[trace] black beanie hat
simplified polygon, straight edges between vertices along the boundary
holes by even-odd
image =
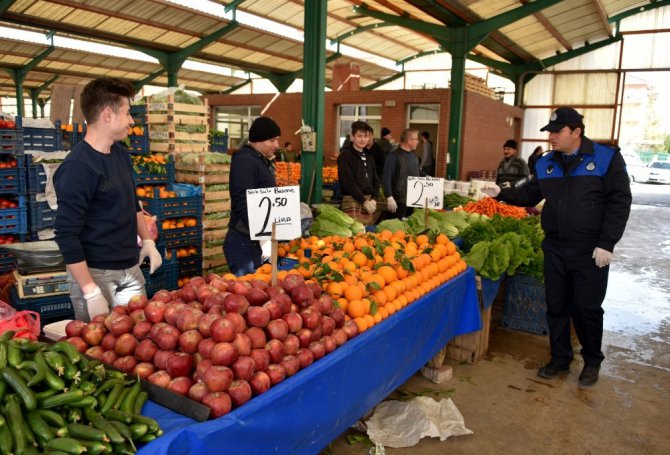
[[[517,142],[511,138],[504,143],[503,148],[510,147],[508,148],[517,149],[518,147]]]
[[[281,130],[275,121],[268,117],[260,117],[256,118],[249,129],[249,142],[262,142],[277,137],[281,135]]]

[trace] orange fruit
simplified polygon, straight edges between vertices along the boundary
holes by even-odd
[[[352,318],[356,318],[361,317],[367,313],[369,307],[366,303],[359,299],[350,300],[347,308],[347,312]]]
[[[328,286],[327,287],[326,292],[332,297],[337,298],[341,296],[343,292],[343,289],[341,284],[337,282],[331,282],[326,285]]]
[[[349,303],[347,299],[343,297],[339,297],[341,298],[336,299],[337,304],[340,309],[346,314],[347,314],[348,303]]]
[[[362,317],[366,320],[367,324],[368,329],[369,328],[376,324],[375,318],[372,315],[368,314],[367,314]]]
[[[367,320],[361,317],[357,317],[359,318],[354,318],[353,320],[356,324],[358,328],[359,333],[361,333],[368,329],[368,325]]]
[[[359,286],[351,285],[344,290],[344,296],[350,303],[350,305],[353,300],[358,300],[362,298],[363,296],[363,291]]]
[[[416,236],[416,244],[420,246],[425,245],[429,243],[429,239],[427,235],[423,234]]]
[[[449,241],[448,237],[445,234],[441,233],[437,235],[435,241],[436,244],[446,245]]]
[[[383,277],[385,284],[388,284],[397,280],[398,276],[397,277],[397,272],[390,266],[381,266],[377,271],[377,273],[381,275]]]

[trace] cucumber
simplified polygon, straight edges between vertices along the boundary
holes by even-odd
[[[65,355],[71,363],[75,364],[79,362],[82,357],[75,347],[75,346],[65,341],[59,341],[50,346],[47,350],[61,353]]]
[[[67,424],[65,420],[62,415],[54,411],[46,409],[38,409],[37,411],[40,415],[49,425],[57,427],[63,427]]]
[[[92,396],[86,396],[84,397],[78,401],[69,404],[69,406],[77,408],[82,408],[86,407],[94,409],[98,406],[98,403],[96,398]]]
[[[29,387],[31,387],[43,381],[45,377],[45,374],[43,369],[38,363],[33,360],[25,360],[18,366],[22,370],[26,369],[34,371],[26,385]]]
[[[120,382],[114,384],[101,409],[101,412],[105,413],[104,412],[112,408],[114,404],[118,401],[120,396],[121,396],[124,389],[123,381],[118,381]]]
[[[137,440],[143,436],[148,433],[148,427],[146,424],[134,423],[128,426],[131,433],[133,439]]]
[[[19,365],[23,360],[23,355],[22,351],[18,349],[16,345],[12,343],[7,343],[7,363],[11,366],[15,367]]]
[[[157,439],[158,435],[157,437],[156,435],[151,433],[148,433],[138,439],[138,442],[143,443],[147,443]]]
[[[4,399],[4,398],[7,388],[7,384],[3,381],[0,380],[0,404]]]
[[[105,373],[105,377],[108,379],[121,379],[121,380],[125,379],[125,375],[122,371],[106,369]]]
[[[115,409],[120,409],[120,408],[126,397],[130,392],[132,388],[128,387],[129,388],[124,388],[121,393],[117,400],[113,403],[112,408]]]
[[[132,434],[129,428],[124,424],[120,422],[116,421],[109,421],[117,430],[122,437],[124,437],[134,450],[137,451],[133,441]]]
[[[16,338],[9,341],[10,344],[14,344],[18,349],[24,352],[35,352],[44,348],[49,345],[45,344],[47,343],[41,342],[33,341],[26,338]]]
[[[20,396],[27,410],[34,410],[37,406],[37,401],[33,392],[26,384],[15,368],[7,367],[2,369],[0,373],[5,382]]]
[[[124,442],[124,438],[120,434],[113,425],[98,413],[88,408],[84,408],[84,414],[88,420],[94,427],[99,429],[105,432],[109,438],[112,443],[116,444],[120,444]]]
[[[63,363],[64,367],[64,371],[63,376],[68,380],[74,380],[76,384],[81,380],[81,371],[69,360],[67,356],[63,355],[61,356]]]
[[[8,348],[7,343],[6,341],[0,341],[0,369],[6,367],[7,363],[7,357],[8,353],[7,352]]]
[[[45,398],[41,403],[41,407],[44,409],[48,409],[77,402],[83,398],[83,391],[79,390],[75,390],[71,392],[67,392]]]
[[[66,437],[64,438],[55,438],[50,441],[45,445],[45,449],[51,451],[61,451],[70,454],[80,454],[86,451],[86,446],[79,441],[73,438]]]
[[[22,412],[18,397],[11,395],[7,397],[6,410],[6,414],[11,434],[13,437],[13,442],[14,452],[18,454],[23,453],[28,446],[27,439],[24,430],[24,425]]]
[[[27,424],[28,424],[33,432],[38,443],[43,447],[47,442],[55,437],[55,433],[45,420],[43,418],[39,412],[35,410],[36,411],[28,411],[25,416]]]
[[[125,424],[129,424],[133,422],[132,414],[127,413],[123,411],[113,409],[109,409],[101,413],[107,420],[113,421],[117,421],[121,422]]]
[[[49,388],[60,391],[65,389],[65,384],[63,380],[49,367],[44,356],[43,352],[37,352],[34,357],[34,361],[40,365],[44,371],[45,375],[45,382],[48,384]]]
[[[107,392],[107,390],[112,390],[115,385],[119,384],[123,385],[123,380],[121,379],[108,379],[101,385],[97,388],[93,394],[96,397],[104,392]]]
[[[80,408],[69,408],[67,416],[67,420],[70,422],[77,423],[82,421],[83,419],[83,410]]]
[[[68,436],[74,438],[82,440],[86,440],[104,442],[109,442],[109,438],[107,436],[104,431],[90,426],[77,423],[71,423],[66,426],[67,430]]]
[[[92,441],[82,440],[80,441],[87,449],[86,455],[108,454],[112,452],[112,448],[111,444],[97,441]]]
[[[39,392],[34,393],[38,402],[50,396],[52,396],[58,394],[59,392],[58,390],[50,389],[52,388],[48,388],[44,390]]]
[[[84,380],[82,379],[78,386],[79,389],[83,390],[86,395],[92,395],[94,391],[96,391],[97,386],[92,382],[88,380]]]
[[[126,412],[131,413],[134,411],[134,404],[137,398],[137,396],[142,390],[141,384],[138,380],[131,388],[124,399],[119,409]]]
[[[14,443],[11,431],[8,425],[2,425],[0,428],[0,453],[5,454],[12,453],[12,448],[13,450]]]
[[[147,425],[150,433],[157,433],[160,429],[157,421],[152,418],[146,416],[140,415],[133,415],[133,423],[142,423]]]
[[[144,391],[143,391],[138,394],[138,395],[134,405],[133,414],[141,414],[142,409],[148,398],[148,392]]]
[[[63,357],[60,353],[53,351],[44,351],[43,354],[46,361],[50,368],[56,372],[59,376],[63,376],[65,369],[64,360],[63,362]]]

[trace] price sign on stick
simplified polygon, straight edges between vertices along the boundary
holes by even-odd
[[[416,177],[408,176],[407,197],[407,206],[412,207],[425,207],[427,202],[427,208],[436,209],[442,209],[443,205],[444,189],[444,179],[440,178],[426,177]]]
[[[291,240],[301,236],[300,202],[299,191],[299,186],[289,186],[287,187],[277,187],[247,190],[247,208],[250,232],[250,239],[255,240],[269,240],[272,236],[273,222],[276,227],[276,240]]]

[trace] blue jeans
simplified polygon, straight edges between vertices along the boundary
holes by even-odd
[[[236,231],[231,228],[228,231],[224,242],[223,249],[226,260],[231,272],[238,277],[246,274],[255,272],[256,269],[262,265],[262,254],[259,242],[251,240],[249,237]]]

